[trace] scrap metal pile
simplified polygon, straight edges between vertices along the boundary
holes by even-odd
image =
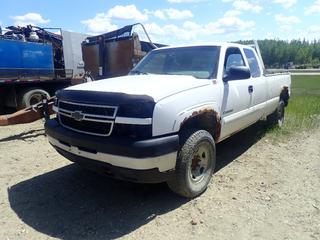
[[[56,30],[62,31],[58,28],[46,28],[46,29],[30,25],[25,26],[27,27],[14,26],[10,26],[6,28],[7,30],[3,35],[1,30],[0,35],[0,39],[19,40],[24,42],[51,43],[53,48],[54,62],[54,69],[60,69],[64,68],[63,50],[62,41],[62,37],[60,34],[56,34],[47,30]]]

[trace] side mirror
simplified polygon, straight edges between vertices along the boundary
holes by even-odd
[[[249,79],[251,76],[250,69],[248,67],[244,66],[231,66],[228,71],[224,77],[223,76],[223,81],[238,80]]]

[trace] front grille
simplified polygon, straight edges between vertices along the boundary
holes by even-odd
[[[109,106],[96,105],[90,104],[86,104],[70,102],[60,101],[59,104],[59,108],[69,111],[73,112],[76,111],[80,111],[85,114],[99,115],[107,117],[114,118],[115,116],[117,107]]]
[[[101,122],[87,121],[83,120],[81,121],[77,121],[70,117],[60,114],[59,118],[62,125],[72,129],[80,132],[87,133],[95,135],[100,135],[107,136],[111,134],[113,123],[111,122]]]
[[[93,135],[103,136],[107,136],[111,135],[113,129],[114,121],[115,117],[117,113],[117,107],[111,106],[97,105],[81,103],[69,102],[63,101],[59,101],[58,106],[58,114],[60,123],[65,127],[76,131]]]

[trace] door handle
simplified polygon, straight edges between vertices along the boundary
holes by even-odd
[[[250,85],[248,87],[248,92],[251,93],[253,92],[253,87],[254,86]]]

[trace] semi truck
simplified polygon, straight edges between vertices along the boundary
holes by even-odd
[[[84,74],[82,57],[81,44],[88,35],[65,31],[58,28],[42,28],[29,25],[25,27],[19,27],[11,26],[0,32],[0,113],[4,108],[19,109],[29,107],[40,101],[43,95],[47,96],[48,98],[54,94],[56,90],[69,86],[71,83],[71,79],[75,76]],[[48,30],[59,32],[54,33]]]

